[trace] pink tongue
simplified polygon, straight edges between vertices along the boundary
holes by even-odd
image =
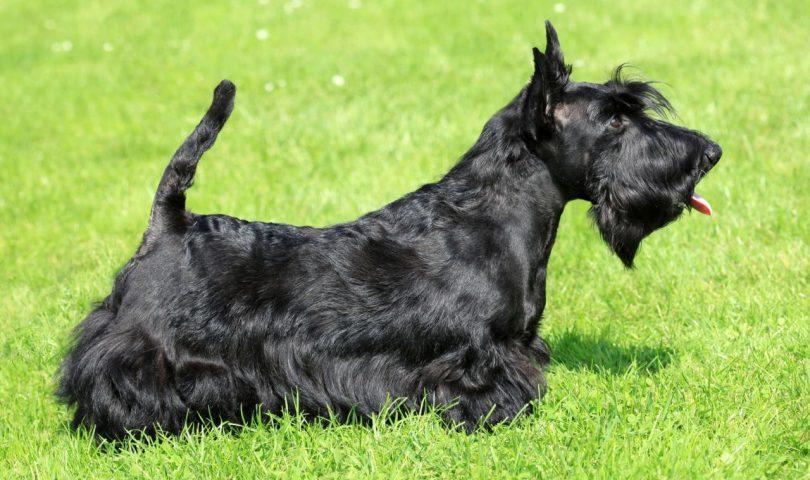
[[[712,215],[712,209],[708,201],[698,194],[693,192],[690,199],[691,202],[691,206],[700,212],[706,215]]]

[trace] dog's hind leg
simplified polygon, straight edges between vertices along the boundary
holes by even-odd
[[[168,350],[159,337],[150,334],[143,328],[119,328],[114,319],[114,313],[101,306],[87,317],[79,329],[76,343],[62,365],[60,386],[57,394],[63,402],[77,407],[72,424],[74,428],[82,425],[95,429],[96,434],[106,438],[121,439],[130,431],[141,431],[148,434],[154,433],[157,425],[166,432],[177,433],[183,426],[187,409],[173,386],[170,362],[167,356]]]
[[[189,217],[185,209],[185,192],[192,184],[197,165],[201,157],[214,143],[218,135],[232,112],[236,88],[234,84],[227,80],[222,80],[215,89],[212,103],[202,120],[174,154],[159,183],[153,204],[148,228],[144,240],[145,247],[162,232],[182,232],[188,224]]]

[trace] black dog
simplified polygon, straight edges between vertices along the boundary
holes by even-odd
[[[178,432],[185,423],[212,419],[238,422],[258,411],[276,413],[293,404],[305,415],[368,418],[389,399],[402,398],[406,409],[419,409],[423,402],[448,406],[444,415],[468,429],[512,418],[545,392],[544,370],[550,351],[536,331],[545,303],[546,267],[565,202],[578,198],[592,202],[592,215],[604,240],[629,268],[642,239],[672,221],[695,201],[694,185],[721,157],[720,147],[703,135],[647,116],[648,111],[664,113],[671,105],[650,83],[622,80],[620,70],[605,84],[571,82],[554,28],[547,22],[546,53],[534,49],[535,72],[529,84],[487,123],[477,142],[445,177],[355,221],[326,228],[249,222],[222,215],[197,215],[185,210],[185,191],[191,184],[199,158],[212,144],[232,110],[235,86],[226,80],[215,89],[213,103],[199,125],[174,155],[160,182],[141,246],[117,276],[111,294],[78,326],[76,342],[61,368],[60,398],[77,407],[73,425],[94,426],[97,435],[118,439],[129,430]]]

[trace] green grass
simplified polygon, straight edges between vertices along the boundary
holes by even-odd
[[[361,2],[290,2],[143,2],[3,0],[0,4],[0,367],[0,477],[81,478],[303,478],[460,478],[810,478],[810,329],[808,295],[810,145],[809,76],[810,16],[805,2],[694,2],[668,9],[651,2],[571,2],[562,13],[551,3],[517,2]],[[272,419],[234,435],[216,430],[112,450],[65,428],[69,413],[51,397],[55,372],[72,328],[109,289],[114,272],[135,250],[146,222],[154,187],[171,154],[200,117],[218,80],[230,77],[239,87],[235,113],[215,148],[204,159],[188,204],[196,212],[222,212],[249,219],[320,225],[352,219],[438,177],[471,145],[484,122],[516,93],[530,73],[530,46],[543,44],[543,18],[554,20],[575,79],[602,80],[617,63],[628,61],[658,80],[681,114],[677,122],[705,131],[724,146],[724,158],[699,189],[715,205],[716,217],[690,215],[645,241],[633,272],[624,270],[588,223],[584,202],[570,203],[565,213],[550,267],[544,334],[555,353],[548,374],[550,391],[536,413],[492,432],[469,436],[442,428],[434,416],[413,417],[374,426],[302,426],[297,418]],[[335,74],[346,79],[343,87],[332,84]]]

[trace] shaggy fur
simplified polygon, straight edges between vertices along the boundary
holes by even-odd
[[[548,22],[546,53],[534,49],[535,72],[529,84],[487,123],[477,142],[445,177],[353,222],[320,228],[245,221],[222,215],[198,215],[185,210],[185,190],[190,187],[199,158],[211,146],[233,108],[234,85],[224,80],[215,90],[213,103],[200,124],[174,155],[161,180],[141,246],[116,277],[111,294],[78,326],[74,345],[61,367],[58,396],[76,409],[73,425],[93,427],[102,438],[120,438],[129,430],[179,432],[185,423],[211,419],[239,422],[257,411],[278,413],[289,403],[308,416],[369,417],[390,398],[402,398],[406,408],[417,409],[423,400],[435,405],[447,405],[446,418],[467,428],[508,420],[542,396],[546,387],[542,368],[549,362],[549,349],[537,332],[545,301],[546,267],[564,205],[572,199],[588,199],[601,236],[629,267],[643,238],[680,215],[701,176],[719,160],[720,148],[703,135],[648,116],[647,110],[663,113],[671,107],[650,83],[623,80],[619,72],[605,84],[572,82],[554,30]]]

